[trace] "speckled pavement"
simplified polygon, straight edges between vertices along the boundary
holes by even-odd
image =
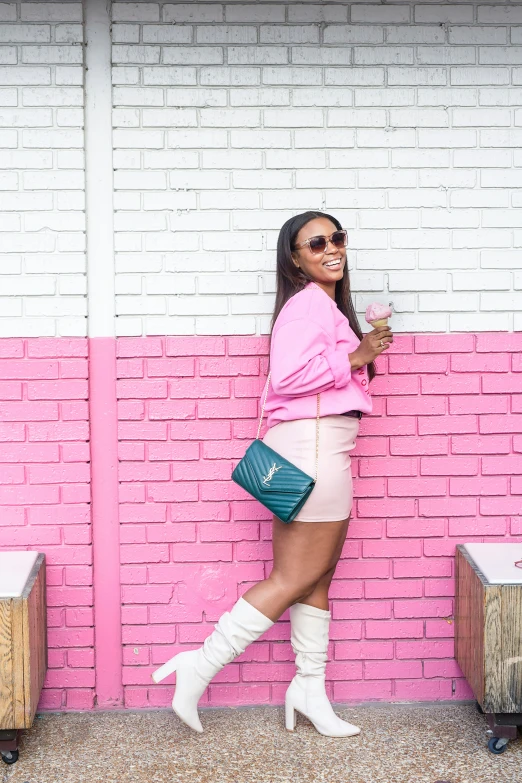
[[[341,716],[361,726],[362,734],[345,740],[321,737],[304,718],[299,717],[296,733],[287,732],[284,727],[282,707],[201,710],[204,735],[196,734],[186,727],[169,711],[43,714],[36,719],[34,726],[24,737],[18,762],[10,767],[0,762],[0,782],[6,783],[323,783],[522,783],[522,738],[510,742],[504,754],[496,756],[487,751],[486,721],[473,704],[438,704],[368,705],[336,708]]]

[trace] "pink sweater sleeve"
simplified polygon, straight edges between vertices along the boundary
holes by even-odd
[[[275,393],[282,396],[302,397],[318,393],[331,388],[340,388],[348,385],[351,380],[351,367],[347,352],[332,349],[327,333],[313,320],[298,318],[281,326],[273,335],[270,359],[272,387]]]

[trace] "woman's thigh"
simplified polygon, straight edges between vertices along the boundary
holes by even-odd
[[[343,547],[346,537],[349,520],[345,520],[343,528],[340,534],[335,553],[333,558],[334,562],[332,566],[318,581],[313,591],[307,597],[303,599],[303,603],[311,605],[321,609],[328,610],[329,606],[329,590],[335,571],[338,562],[341,556]]]
[[[346,535],[348,520],[331,522],[302,522],[295,520],[290,524],[285,524],[274,516],[273,527],[273,570],[271,576],[287,583],[298,585],[311,589],[327,572],[334,568],[340,556]]]
[[[346,533],[347,522],[299,522],[295,520],[287,526],[278,519],[274,517],[273,530],[273,542],[274,562],[272,572],[268,578],[250,588],[243,597],[263,614],[275,622],[287,608],[311,594],[322,577],[335,567],[340,554]]]

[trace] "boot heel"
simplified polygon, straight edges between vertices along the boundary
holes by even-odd
[[[159,668],[152,673],[152,678],[155,683],[159,683],[171,674],[176,671],[177,665],[177,656],[176,655]]]
[[[296,715],[294,707],[288,702],[285,702],[285,726],[288,731],[294,731],[296,727]]]

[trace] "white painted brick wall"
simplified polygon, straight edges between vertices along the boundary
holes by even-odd
[[[85,264],[84,245],[84,183],[82,53],[83,36],[81,3],[77,2],[0,3],[0,214],[0,336],[82,336],[86,334]]]
[[[522,7],[517,3],[383,3],[369,2],[232,3],[114,3],[117,244],[118,248],[118,334],[266,332],[273,301],[275,244],[279,226],[289,215],[313,207],[336,213],[349,231],[349,258],[356,306],[361,317],[369,301],[394,301],[396,331],[438,331],[522,328],[520,265],[522,236],[522,73]]]
[[[522,246],[522,6],[519,0],[443,2],[314,1],[290,2],[113,2],[114,160],[118,335],[266,333],[273,300],[275,247],[279,227],[288,216],[312,207],[336,213],[349,230],[349,258],[355,302],[364,329],[363,311],[370,300],[393,301],[395,331],[522,330],[521,264]],[[0,335],[85,335],[82,8],[80,2],[0,2]]]

